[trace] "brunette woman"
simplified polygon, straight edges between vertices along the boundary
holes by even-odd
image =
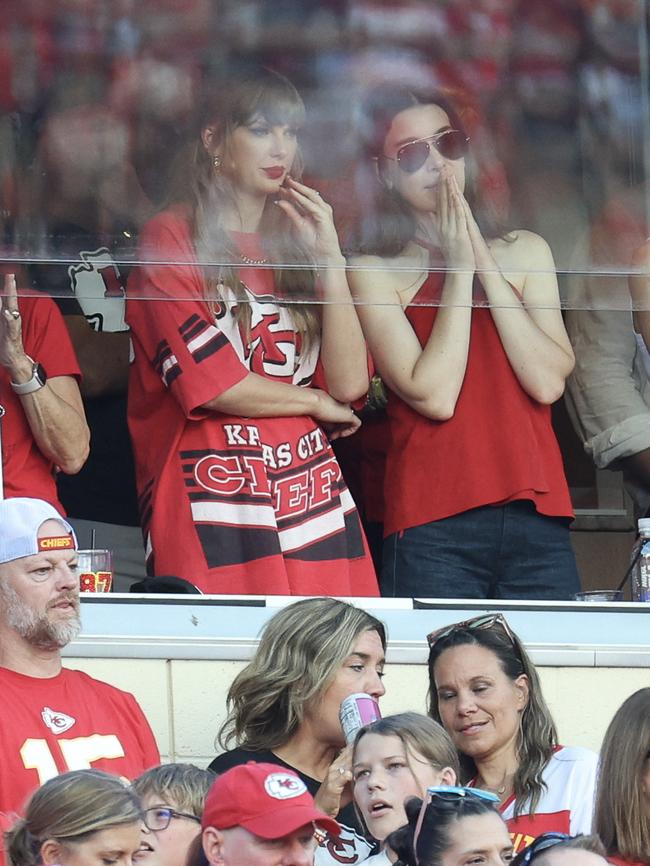
[[[562,322],[554,262],[544,239],[523,229],[507,233],[483,219],[479,203],[472,197],[469,141],[457,110],[444,95],[385,89],[367,100],[368,148],[377,165],[377,206],[374,214],[364,215],[363,254],[352,261],[350,280],[358,302],[358,312],[374,361],[389,390],[390,447],[387,455],[382,590],[386,595],[442,597],[569,598],[580,588],[568,530],[572,509],[558,445],[551,426],[550,404],[559,399],[575,359]]]
[[[643,688],[631,695],[616,712],[606,732],[601,751],[594,828],[604,843],[610,861],[617,866],[650,866],[650,688]]]
[[[406,803],[407,824],[389,836],[386,843],[398,854],[399,862],[407,866],[503,866],[512,860],[513,846],[505,823],[495,807],[496,797],[489,792],[471,788],[461,788],[430,787],[423,800],[413,798]]]
[[[440,629],[428,636],[429,646],[430,715],[446,728],[461,756],[462,777],[467,783],[494,792],[500,800],[500,809],[513,837],[516,852],[526,847],[542,832],[551,831],[574,835],[591,832],[597,761],[597,756],[585,748],[560,746],[552,717],[542,694],[539,677],[519,638],[514,634],[501,614],[481,616]]]

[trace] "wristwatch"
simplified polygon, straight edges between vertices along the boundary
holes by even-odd
[[[30,358],[32,362],[32,375],[31,379],[23,383],[15,383],[11,381],[11,386],[14,392],[20,396],[29,394],[41,389],[47,383],[47,373],[41,364]]]

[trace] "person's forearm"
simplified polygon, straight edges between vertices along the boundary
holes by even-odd
[[[80,402],[78,406],[74,406],[58,392],[60,387],[56,377],[38,390],[18,398],[20,402],[36,444],[43,455],[67,474],[75,474],[83,467],[89,452],[90,435]],[[20,363],[19,368],[9,371],[13,381],[19,383],[28,382],[32,374],[32,364],[26,358],[26,364]],[[76,383],[72,382],[62,385],[65,392],[69,384],[76,388]]]
[[[504,350],[521,385],[530,396],[542,403],[548,404],[554,402],[562,395],[566,379],[573,369],[574,359],[535,322],[517,294],[498,270],[481,274],[481,278],[490,306],[491,314],[498,331]]]
[[[249,372],[244,378],[217,397],[210,400],[203,404],[202,408],[220,413],[254,418],[273,417],[284,417],[310,415],[316,416],[318,412],[319,394],[317,390],[280,382]]]
[[[322,327],[321,344],[321,358],[326,377],[328,390],[333,397],[342,402],[351,402],[361,397],[368,391],[369,384],[367,350],[361,327],[350,292],[345,271],[345,260],[342,256],[339,262],[335,262],[321,271],[321,283],[323,294],[323,302],[321,306]]]
[[[445,420],[453,416],[466,373],[471,329],[473,273],[466,271],[450,271],[446,275],[439,306],[431,333],[413,368],[409,388],[412,397],[408,401],[412,407],[435,420]],[[400,347],[395,347],[397,354]]]

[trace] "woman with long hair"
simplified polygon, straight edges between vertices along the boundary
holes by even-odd
[[[35,791],[26,807],[24,815],[5,835],[5,844],[9,866],[104,866],[109,861],[117,866],[131,866],[133,857],[140,847],[142,814],[137,796],[122,780],[101,771],[89,769],[70,772],[52,778]]]
[[[369,859],[368,866],[387,866],[397,859],[397,854],[384,843],[388,835],[406,823],[405,802],[412,797],[424,797],[429,786],[455,785],[460,773],[456,749],[442,726],[428,717],[413,711],[385,717],[364,727],[357,733],[354,743],[352,765],[355,803],[362,816],[367,831],[382,846],[380,853]]]
[[[462,777],[466,783],[494,792],[500,800],[500,809],[513,837],[516,852],[527,846],[540,833],[548,830],[573,835],[591,832],[597,761],[597,756],[585,748],[560,746],[552,717],[544,699],[538,674],[520,641],[501,614],[492,614],[447,626],[429,634],[429,714],[447,730],[460,754]]]
[[[616,712],[606,732],[601,749],[594,825],[594,829],[604,843],[609,860],[617,866],[650,866],[650,688],[643,688],[631,695]]]
[[[377,184],[375,212],[364,215],[358,256],[351,261],[350,281],[369,348],[388,391],[390,435],[385,478],[385,513],[382,588],[383,595],[443,597],[570,598],[580,587],[568,530],[572,509],[559,448],[551,425],[550,404],[560,398],[575,359],[562,321],[553,257],[545,240],[528,230],[504,231],[472,195],[470,143],[458,111],[443,94],[384,88],[366,100],[366,148],[376,164]]]
[[[388,837],[387,843],[397,855],[399,862],[405,866],[467,866],[480,863],[484,866],[503,866],[512,860],[513,846],[506,825],[495,806],[496,796],[480,789],[449,787],[432,787],[427,790],[424,799],[412,798],[405,804],[407,823]]]
[[[211,763],[209,769],[221,773],[233,766],[250,761],[273,763],[288,767],[300,775],[321,810],[337,819],[342,828],[340,838],[323,840],[317,851],[317,863],[345,862],[354,864],[366,858],[373,846],[366,840],[352,804],[351,747],[347,747],[339,719],[340,702],[353,693],[367,693],[377,700],[386,692],[382,683],[386,637],[383,623],[361,609],[333,598],[313,598],[298,601],[280,610],[265,624],[255,656],[233,681],[227,697],[228,715],[219,733],[218,743],[227,750]]]
[[[194,142],[178,173],[172,205],[147,224],[141,236],[140,266],[129,284],[127,316],[133,335],[134,357],[129,388],[129,424],[134,443],[141,512],[151,574],[172,574],[188,579],[204,591],[217,593],[377,595],[377,585],[357,513],[328,440],[354,432],[360,423],[350,404],[368,391],[368,368],[365,344],[346,281],[345,268],[330,207],[315,190],[300,182],[301,160],[297,136],[304,117],[304,106],[295,88],[280,74],[262,69],[213,84],[200,114]]]

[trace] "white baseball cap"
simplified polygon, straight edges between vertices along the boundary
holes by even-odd
[[[0,501],[0,563],[4,563],[28,556],[34,555],[47,550],[64,549],[70,547],[77,550],[77,540],[72,526],[49,503],[38,499],[17,497]],[[57,538],[38,539],[38,531],[42,524],[49,520],[58,521],[66,533]]]

